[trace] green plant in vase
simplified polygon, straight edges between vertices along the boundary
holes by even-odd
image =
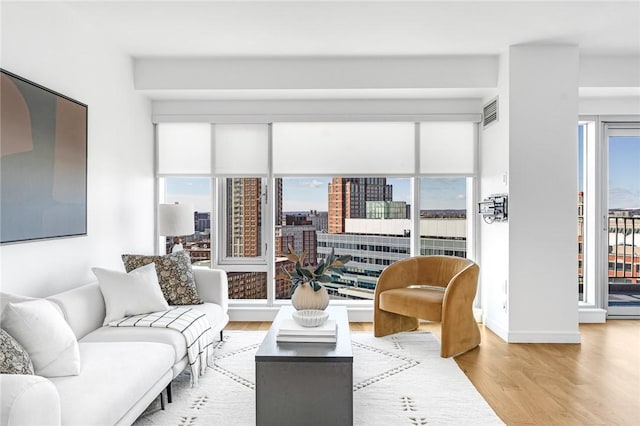
[[[344,264],[351,260],[351,255],[346,255],[336,256],[333,247],[327,259],[321,259],[317,266],[309,267],[304,267],[304,261],[307,255],[305,250],[299,255],[295,252],[292,246],[288,245],[289,254],[286,257],[295,264],[292,272],[282,267],[284,273],[277,276],[291,280],[292,285],[290,291],[290,295],[294,308],[298,310],[309,309],[316,309],[323,310],[328,306],[329,300],[329,296],[326,288],[321,284],[333,282],[329,272],[342,272],[344,269]]]

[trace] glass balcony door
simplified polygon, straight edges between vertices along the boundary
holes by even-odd
[[[606,225],[608,235],[606,240],[606,268],[602,268],[606,271],[608,317],[640,317],[640,123],[625,124],[621,123],[613,124],[609,123],[604,126],[604,138],[607,149],[607,202]]]

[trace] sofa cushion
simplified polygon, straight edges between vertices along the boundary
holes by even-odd
[[[187,352],[185,340],[184,336],[176,330],[165,328],[139,327],[114,327],[104,326],[90,333],[80,340],[80,343],[97,343],[120,342],[146,342],[163,343],[172,347],[174,352],[173,363],[176,363],[186,356]]]
[[[103,324],[129,316],[167,310],[169,307],[161,291],[156,273],[155,265],[151,263],[127,273],[100,268],[91,268],[98,279],[100,288],[103,295],[106,308],[105,318]]]
[[[203,303],[197,292],[190,257],[187,251],[179,251],[179,252],[168,254],[163,256],[123,254],[122,258],[127,272],[151,263],[155,263],[157,273],[161,289],[167,302],[172,305],[184,305],[199,304]]]
[[[75,335],[58,309],[50,301],[40,299],[17,303],[9,303],[5,308],[2,318],[3,328],[25,348],[31,358],[36,374],[46,377],[77,375],[80,371],[80,358],[77,341]]]
[[[26,350],[7,332],[3,329],[0,329],[0,374],[34,374],[34,368],[30,358]]]
[[[80,374],[74,377],[63,377],[50,379],[56,386],[60,395],[62,424],[69,425],[115,425],[154,387],[160,390],[168,384],[173,376],[170,370],[174,359],[173,350],[168,345],[144,342],[108,343],[90,343],[82,342],[79,346],[83,362]]]
[[[180,362],[187,354],[185,339],[178,331],[166,328],[140,327],[114,327],[104,326],[88,334],[80,341],[81,343],[98,342],[121,342],[140,341],[162,343],[168,344],[173,348],[175,353],[174,364]],[[188,306],[206,314],[214,331],[220,331],[226,323],[226,317],[219,305],[208,303]]]
[[[0,318],[5,308],[9,303],[16,303],[33,300],[38,300],[35,298],[24,296],[16,295],[8,293],[0,292]]]
[[[97,281],[47,297],[46,300],[52,301],[62,312],[65,319],[75,333],[77,339],[81,338],[88,333],[102,326],[105,316],[105,305],[103,296]]]

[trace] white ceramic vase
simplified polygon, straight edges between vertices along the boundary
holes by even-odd
[[[323,285],[318,291],[314,291],[312,287],[309,283],[303,283],[305,284],[298,285],[291,298],[293,307],[297,310],[323,310],[329,305],[329,296],[325,287]]]

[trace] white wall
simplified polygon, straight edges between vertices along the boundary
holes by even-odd
[[[194,58],[143,58],[135,60],[135,86],[141,90],[183,90],[187,89],[210,90],[256,89],[260,90],[317,89],[325,90],[344,89],[392,89],[449,88],[481,88],[494,87],[496,82],[497,57],[490,55],[478,56],[455,56],[395,57],[389,60],[378,57],[304,57],[300,58],[282,57],[274,58],[256,57]]]
[[[579,73],[579,114],[584,115],[613,115],[640,114],[640,55],[634,56],[580,56],[579,61],[580,68]]]
[[[5,245],[0,247],[2,291],[34,296],[46,296],[94,280],[90,267],[122,268],[120,256],[123,252],[153,252],[154,211],[153,140],[150,102],[134,92],[131,59],[100,38],[90,24],[84,22],[62,3],[8,3],[2,2],[2,40],[1,63],[2,68],[87,104],[88,109],[88,236]]]
[[[506,341],[509,327],[507,312],[508,296],[509,250],[509,222],[497,222],[489,225],[480,220],[480,254],[479,258],[482,306],[485,324]],[[479,143],[479,165],[480,187],[479,199],[481,200],[492,194],[509,193],[509,84],[509,53],[505,52],[500,59],[497,96],[498,94],[499,116],[498,121],[480,130]],[[486,98],[485,103],[492,99]]]
[[[579,342],[576,263],[577,259],[577,142],[578,100],[578,46],[511,46],[510,51],[510,87],[509,164],[510,168],[509,269],[509,342]]]

